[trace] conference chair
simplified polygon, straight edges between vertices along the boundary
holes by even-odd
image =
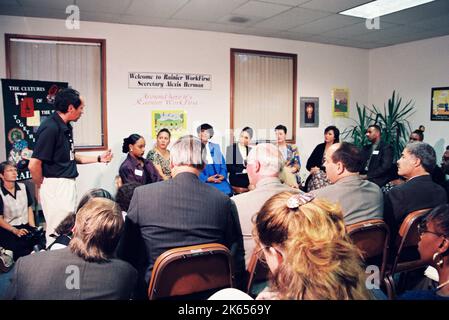
[[[257,284],[265,284],[268,280],[270,275],[270,271],[266,263],[262,262],[259,258],[261,251],[261,247],[256,247],[254,250],[248,263],[247,270],[248,275],[247,292],[248,295],[253,296],[257,295],[258,292],[254,292],[254,286]]]
[[[153,269],[148,291],[148,298],[151,300],[167,298],[192,296],[204,292],[212,292],[225,288],[234,287],[234,278],[231,254],[229,250],[223,245],[215,243],[204,244],[170,249],[159,256],[156,260]]]
[[[378,266],[380,271],[380,280],[384,279],[384,275],[387,262],[390,237],[390,233],[388,225],[382,219],[372,219],[346,226],[346,229],[349,236],[362,253],[366,265],[370,265],[373,264]]]
[[[395,242],[395,246],[390,250],[393,254],[391,257],[392,264],[387,267],[385,280],[385,284],[387,288],[387,292],[390,299],[394,299],[396,295],[396,289],[395,282],[393,277],[396,273],[405,272],[405,273],[426,266],[426,265],[419,257],[419,253],[417,252],[417,248],[420,237],[418,231],[418,226],[424,217],[429,212],[430,208],[423,209],[414,211],[408,214],[401,225]]]

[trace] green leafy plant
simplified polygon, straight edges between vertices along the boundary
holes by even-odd
[[[365,135],[368,126],[372,124],[376,124],[381,128],[382,134],[382,140],[392,146],[394,150],[394,160],[398,159],[407,143],[411,129],[408,119],[414,112],[414,104],[411,100],[402,106],[402,99],[393,91],[392,97],[388,100],[388,104],[382,110],[374,105],[370,108],[364,105],[361,107],[356,103],[358,119],[354,120],[355,124],[347,128],[343,131],[343,135],[344,139],[349,138],[355,144],[360,147],[366,145],[368,141]]]
[[[344,138],[344,140],[350,139],[352,143],[360,147],[364,146],[367,142],[366,131],[371,121],[371,115],[372,111],[370,110],[364,105],[361,108],[357,102],[356,104],[358,119],[351,119],[355,124],[343,130],[342,135]]]

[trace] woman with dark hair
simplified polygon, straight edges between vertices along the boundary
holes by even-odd
[[[305,185],[307,191],[310,191],[324,187],[330,184],[330,182],[327,178],[324,165],[326,152],[331,145],[339,142],[339,135],[340,133],[337,127],[332,125],[327,127],[324,132],[324,142],[317,145],[313,151],[307,162],[306,167],[310,174],[306,181]]]
[[[418,244],[418,249],[421,260],[428,263],[437,270],[439,278],[438,281],[439,284],[436,289],[424,291],[408,291],[398,298],[408,300],[449,300],[449,204],[443,204],[432,209],[418,227],[418,232],[420,236],[420,240]]]
[[[14,260],[29,254],[32,250],[34,245],[38,244],[43,246],[44,240],[41,235],[39,236],[36,229],[34,215],[31,206],[33,201],[31,194],[25,184],[16,181],[18,175],[16,166],[12,162],[7,161],[0,163],[0,246],[12,251]]]
[[[253,135],[253,131],[250,127],[246,127],[242,129],[239,137],[239,141],[227,147],[226,154],[226,161],[227,169],[229,173],[229,180],[235,194],[236,193],[240,193],[248,191],[249,181],[248,176],[246,170],[246,160],[249,153],[251,149],[249,145]]]
[[[154,148],[147,153],[147,159],[150,160],[158,171],[159,175],[165,180],[171,179],[170,158],[170,152],[167,148],[170,143],[171,134],[169,130],[163,127],[157,134],[157,138],[156,143]]]
[[[225,160],[219,145],[208,141],[213,137],[214,133],[213,127],[210,124],[204,123],[197,128],[198,137],[199,137],[206,150],[206,158],[207,164],[200,174],[199,179],[204,182],[216,188],[227,195],[232,196],[232,190],[227,178],[227,174],[228,174]]]
[[[293,144],[288,144],[286,141],[287,128],[283,125],[279,125],[275,127],[276,141],[277,146],[284,159],[284,165],[281,171],[280,176],[281,181],[286,184],[294,188],[298,188],[301,184],[301,180],[300,173],[301,164],[299,152],[297,146]]]
[[[123,184],[134,181],[143,184],[147,184],[163,180],[159,174],[151,161],[143,158],[145,150],[145,141],[143,137],[137,134],[131,134],[130,136],[124,139],[121,152],[129,154],[128,155],[124,162],[120,165],[119,174]]]

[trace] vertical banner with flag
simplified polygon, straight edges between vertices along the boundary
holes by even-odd
[[[5,134],[6,157],[8,161],[11,161],[16,164],[18,171],[18,180],[22,180],[32,178],[28,169],[29,158],[31,158],[36,139],[36,132],[41,123],[54,112],[53,104],[55,96],[59,89],[68,87],[68,83],[64,82],[51,82],[45,81],[23,80],[1,79],[2,83],[2,88],[4,108]]]

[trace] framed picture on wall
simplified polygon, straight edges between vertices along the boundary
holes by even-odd
[[[332,91],[332,109],[333,117],[346,117],[346,119],[349,115],[349,90],[345,88],[334,88]]]
[[[300,97],[300,128],[311,127],[319,127],[319,97]]]
[[[449,87],[440,87],[436,88],[432,88],[431,93],[431,121],[449,121]]]

